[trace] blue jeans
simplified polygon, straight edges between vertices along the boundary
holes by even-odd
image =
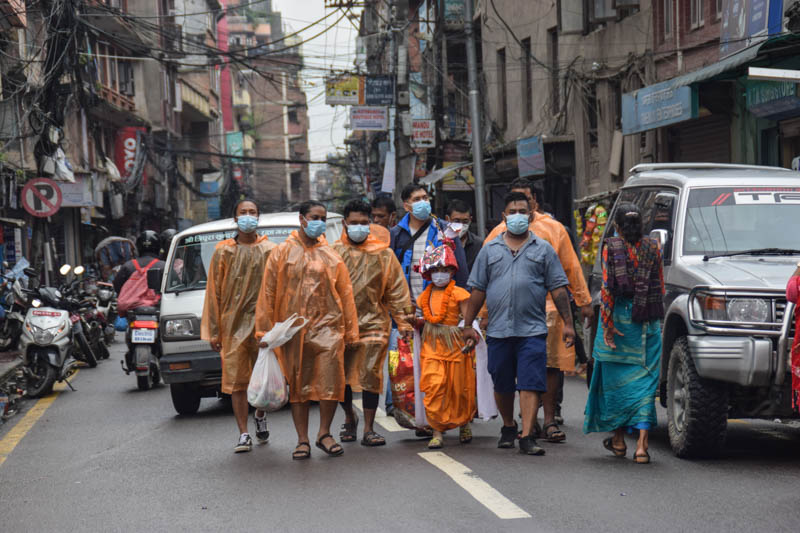
[[[392,398],[390,378],[388,368],[389,357],[388,356],[388,352],[394,350],[398,350],[398,340],[399,334],[397,328],[392,328],[389,339],[389,341],[386,360],[384,367],[384,373],[386,381],[385,392],[385,407],[387,411],[392,407]]]

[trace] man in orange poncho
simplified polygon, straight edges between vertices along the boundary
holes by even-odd
[[[405,312],[411,312],[409,291],[404,279],[402,268],[389,246],[390,234],[382,225],[370,224],[371,206],[360,200],[353,200],[344,207],[345,228],[339,241],[334,244],[334,248],[342,257],[350,273],[359,322],[360,342],[345,349],[345,371],[347,383],[345,400],[342,404],[347,416],[340,435],[342,442],[351,442],[357,439],[358,418],[353,408],[352,393],[361,391],[364,416],[364,433],[361,444],[365,446],[378,446],[386,444],[385,438],[374,431],[374,421],[383,379],[383,367],[386,356],[391,327],[390,312],[401,335],[410,336],[412,329],[405,318]]]
[[[309,401],[318,401],[320,405],[320,426],[315,445],[331,456],[343,455],[344,450],[329,433],[338,402],[345,399],[344,349],[346,344],[354,344],[359,340],[358,320],[349,273],[342,259],[327,243],[324,237],[326,227],[327,211],[321,203],[309,200],[301,205],[299,218],[301,229],[295,231],[271,253],[263,273],[262,285],[256,309],[256,336],[259,340],[277,323],[286,321],[294,312],[309,320],[308,324],[288,342],[275,350],[288,384],[292,414],[298,437],[298,445],[292,455],[293,459],[308,459],[311,451],[308,434]]]
[[[539,193],[531,181],[521,178],[511,182],[511,192],[519,192],[526,195],[531,208],[532,218],[529,228],[536,236],[545,240],[555,249],[569,282],[569,290],[584,319],[592,317],[591,297],[577,255],[566,230],[562,224],[548,215],[541,212],[537,197]],[[567,438],[556,422],[556,396],[561,384],[562,372],[575,372],[575,347],[567,347],[562,338],[564,323],[560,316],[550,295],[548,295],[546,308],[548,329],[547,344],[547,391],[542,397],[544,412],[544,438],[550,442],[562,442]],[[484,246],[506,230],[505,222],[500,222],[484,240]]]
[[[240,433],[239,441],[235,449],[237,453],[251,451],[252,441],[247,429],[248,404],[247,389],[258,352],[257,342],[254,337],[255,325],[255,309],[264,268],[269,254],[276,245],[256,233],[259,212],[256,204],[249,200],[242,200],[236,205],[234,218],[238,227],[237,237],[219,242],[212,256],[207,277],[206,293],[201,328],[201,338],[209,342],[214,350],[220,352],[222,363],[222,392],[231,395],[233,409]],[[256,438],[261,442],[266,442],[269,436],[265,412],[255,411]]]

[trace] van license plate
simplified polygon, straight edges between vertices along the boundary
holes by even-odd
[[[156,336],[156,330],[152,329],[133,329],[132,332],[132,343],[154,343]]]

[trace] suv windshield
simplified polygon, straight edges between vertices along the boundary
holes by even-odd
[[[207,270],[216,246],[221,241],[232,238],[237,234],[235,230],[212,232],[185,236],[178,243],[169,269],[167,281],[166,292],[180,292],[188,290],[205,289],[207,277]],[[267,235],[270,241],[281,244],[297,227],[270,227],[257,229],[259,235]]]
[[[772,187],[725,187],[715,188],[692,189],[689,193],[683,239],[683,254],[711,256],[771,248],[780,249],[798,249],[797,236],[800,232],[800,188]]]

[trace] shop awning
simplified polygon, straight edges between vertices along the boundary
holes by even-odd
[[[736,54],[707,66],[677,77],[673,78],[667,82],[672,89],[690,85],[694,83],[709,80],[748,63],[756,58],[759,54],[760,46],[756,45],[743,50]]]

